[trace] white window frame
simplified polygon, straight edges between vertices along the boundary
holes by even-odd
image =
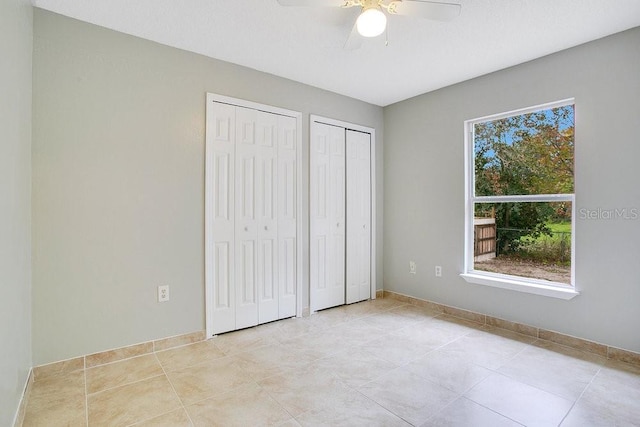
[[[461,277],[469,283],[477,284],[545,296],[569,300],[580,294],[575,285],[575,217],[576,213],[575,200],[575,193],[569,194],[516,195],[500,196],[475,196],[475,177],[474,128],[476,124],[534,112],[542,110],[546,110],[575,104],[575,100],[572,98],[563,100],[464,121],[465,147],[465,244],[464,269]],[[488,272],[474,269],[474,215],[476,203],[523,202],[557,202],[567,201],[572,203],[571,263],[571,285],[566,284],[510,275]]]

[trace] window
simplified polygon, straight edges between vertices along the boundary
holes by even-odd
[[[574,137],[575,125],[573,100],[566,100],[512,112],[466,121],[466,219],[465,270],[462,275],[469,282],[568,299],[577,295],[574,284]]]

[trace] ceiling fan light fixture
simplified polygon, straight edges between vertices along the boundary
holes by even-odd
[[[379,7],[372,7],[364,10],[357,19],[356,24],[357,30],[360,35],[364,37],[375,37],[383,33],[386,27],[387,20],[386,16]]]

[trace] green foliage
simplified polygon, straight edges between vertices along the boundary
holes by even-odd
[[[521,250],[517,253],[518,257],[528,259],[547,264],[566,265],[570,265],[571,253],[571,221],[564,221],[562,222],[552,222],[545,224],[550,233],[535,237],[531,236],[526,236],[522,238],[522,245]]]
[[[476,124],[474,128],[475,196],[548,194],[565,194],[574,192],[573,166],[574,162],[574,108],[570,105]],[[551,236],[551,230],[548,225],[549,220],[561,221],[571,219],[571,205],[563,202],[553,203],[510,202],[510,203],[476,204],[476,216],[495,216],[498,230],[498,254],[512,254],[518,252],[529,239],[534,241],[541,236]]]
[[[574,142],[573,106],[566,106],[475,124],[474,129],[475,179],[476,196],[540,194],[560,194],[573,192]]]
[[[570,221],[562,221],[560,222],[551,222],[547,223],[547,227],[549,228],[552,233],[566,233],[570,234],[572,231],[572,226]]]
[[[547,226],[546,222],[553,210],[548,203],[528,203],[501,203],[496,205],[496,225],[498,230],[497,241],[497,250],[498,254],[507,254],[514,253],[520,250],[523,243],[522,237],[527,236],[536,239],[543,235],[551,235],[551,231]]]

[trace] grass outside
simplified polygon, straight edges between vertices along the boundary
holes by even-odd
[[[550,222],[546,223],[546,226],[554,233],[569,233],[569,235],[572,231],[572,225],[570,221],[564,221],[560,222]]]
[[[570,241],[570,236],[572,231],[571,222],[569,221],[564,221],[562,222],[548,222],[544,225],[551,231],[551,236],[546,234],[542,234],[536,238],[533,238],[529,236],[523,236],[520,240],[524,242],[529,243],[544,241],[559,241],[567,238],[568,235]]]
[[[544,225],[551,231],[551,235],[543,234],[535,238],[528,236],[524,236],[520,239],[523,244],[517,254],[513,254],[514,257],[540,262],[546,264],[565,265],[570,265],[571,255],[571,222],[567,221],[561,222],[549,222]]]

